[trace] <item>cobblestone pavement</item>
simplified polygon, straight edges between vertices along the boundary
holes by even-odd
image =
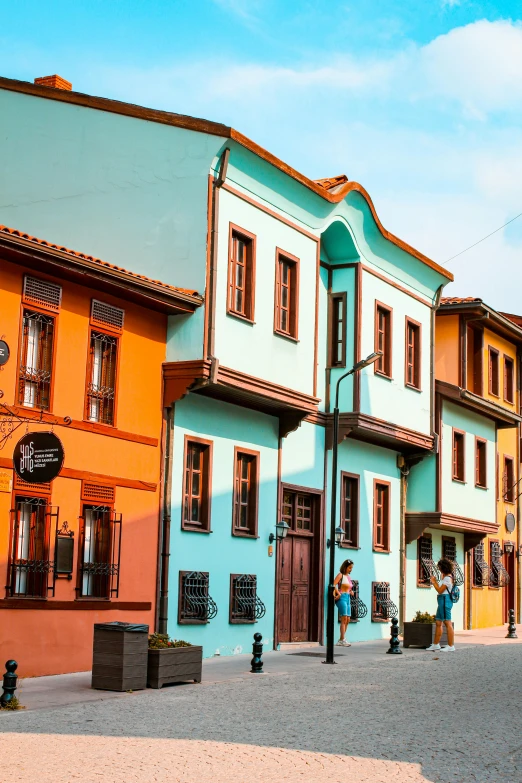
[[[293,656],[289,670],[227,681],[135,693],[116,699],[0,715],[0,749],[4,773],[0,780],[63,783],[74,781],[120,781],[201,783],[207,779],[213,783],[264,781],[327,783],[382,783],[396,780],[402,783],[522,783],[522,741],[520,711],[522,687],[522,645],[504,645],[462,648],[453,654],[432,654],[420,651],[399,656],[350,656],[350,650],[343,651],[337,666],[322,666],[319,658]],[[270,670],[270,655],[265,656],[265,668]]]

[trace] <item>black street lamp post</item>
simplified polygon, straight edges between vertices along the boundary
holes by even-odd
[[[329,579],[327,605],[327,622],[326,633],[327,637],[326,654],[325,664],[334,664],[334,625],[335,603],[333,592],[333,586],[335,575],[335,543],[340,544],[339,535],[336,535],[336,526],[337,476],[338,446],[339,418],[339,387],[342,380],[372,364],[380,358],[382,352],[374,352],[366,358],[355,364],[353,368],[338,379],[336,385],[335,402],[333,424],[332,465],[331,510],[331,525],[329,547]]]

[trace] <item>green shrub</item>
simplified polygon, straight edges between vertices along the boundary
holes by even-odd
[[[150,635],[148,641],[148,645],[149,649],[163,649],[185,647],[189,647],[193,645],[183,640],[171,640],[168,634],[164,634],[155,633]]]
[[[435,622],[435,616],[427,612],[423,612],[417,611],[417,612],[412,622],[418,623],[431,624]]]

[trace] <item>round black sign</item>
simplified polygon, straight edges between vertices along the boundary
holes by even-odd
[[[5,365],[9,359],[10,354],[10,350],[8,344],[4,341],[0,339],[0,366]]]
[[[514,514],[510,512],[508,512],[505,518],[505,522],[506,530],[510,533],[514,532],[516,524],[516,522]]]
[[[60,439],[52,432],[35,432],[27,434],[19,440],[14,449],[13,462],[16,474],[24,481],[30,483],[46,483],[51,481],[59,475],[64,461],[64,450]]]

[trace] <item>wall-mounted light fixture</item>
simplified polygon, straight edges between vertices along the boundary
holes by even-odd
[[[276,533],[271,533],[269,537],[269,542],[272,544],[275,540],[280,541],[286,538],[288,531],[290,527],[285,520],[282,520],[276,524]]]
[[[340,547],[344,541],[344,535],[345,537],[344,529],[339,525],[335,530],[335,545]],[[327,548],[330,548],[331,544],[331,539],[327,539]]]

